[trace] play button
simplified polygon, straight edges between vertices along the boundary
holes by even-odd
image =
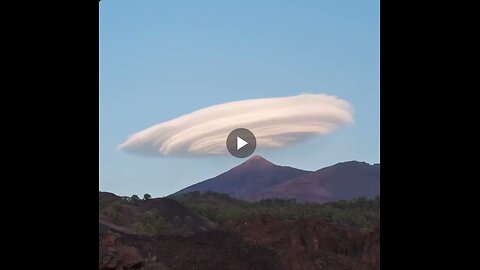
[[[247,129],[243,128],[239,128],[232,131],[228,136],[226,141],[226,145],[229,152],[234,156],[238,158],[244,158],[249,156],[255,151],[256,145],[256,139],[253,133]]]
[[[237,137],[237,150],[241,149],[242,147],[248,144],[248,143],[239,137]]]

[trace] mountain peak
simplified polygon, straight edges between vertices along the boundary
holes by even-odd
[[[252,165],[257,166],[276,166],[273,163],[258,155],[251,156],[248,160],[241,164],[241,165],[245,165],[252,166]]]
[[[253,160],[258,161],[272,163],[270,162],[261,156],[259,155],[254,155],[247,160]]]

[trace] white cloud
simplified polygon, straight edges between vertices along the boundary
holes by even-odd
[[[132,135],[123,143],[119,145],[119,149],[138,154],[164,156],[184,156],[228,154],[225,143],[229,133],[236,128],[247,128],[255,134],[257,141],[257,149],[266,148],[278,148],[288,145],[306,137],[330,133],[344,124],[353,122],[352,110],[349,103],[334,96],[319,94],[303,94],[295,96],[274,98],[253,99],[231,102],[207,107],[179,117],[172,120],[155,125]]]

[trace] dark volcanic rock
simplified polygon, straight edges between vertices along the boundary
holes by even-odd
[[[145,263],[143,258],[138,249],[134,247],[120,244],[117,243],[117,239],[118,235],[111,234],[107,233],[102,240],[100,238],[99,251],[99,270],[113,270],[142,269]]]
[[[269,217],[264,217],[248,222],[242,222],[228,225],[230,231],[239,233],[245,239],[258,245],[268,247],[276,251],[276,255],[280,260],[283,269],[303,270],[326,269],[334,270],[347,269],[365,270],[380,269],[379,258],[379,229],[372,232],[362,232],[358,230],[342,228],[325,222],[306,219],[293,222],[277,220]]]
[[[151,237],[137,235],[104,233],[100,233],[100,269],[117,269],[186,270],[209,270],[213,269],[232,270],[314,270],[318,269],[337,270],[351,269],[360,270],[372,270],[380,269],[379,248],[379,228],[371,232],[364,232],[359,230],[343,228],[317,220],[306,219],[295,221],[283,221],[267,216],[252,220],[225,224],[220,228],[191,235],[166,235]]]

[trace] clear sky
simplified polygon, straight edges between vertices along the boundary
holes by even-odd
[[[275,163],[310,170],[315,170],[343,161],[354,160],[379,163],[379,94],[379,1],[323,1],[319,0],[307,1],[212,1],[104,0],[99,3],[100,9],[100,150],[99,190],[125,195],[150,193],[153,197],[166,196],[187,186],[217,175],[246,160],[229,156],[193,158],[179,157],[142,157],[117,150],[117,146],[126,140],[130,135],[153,125],[211,105],[232,101],[257,98],[290,96],[308,92],[334,95],[349,102],[353,106],[354,123],[343,127],[332,133],[310,139],[303,143],[281,149],[267,150],[255,152]]]

